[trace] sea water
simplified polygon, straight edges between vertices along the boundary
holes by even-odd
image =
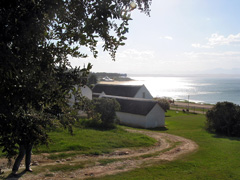
[[[214,104],[218,102],[228,101],[240,105],[240,76],[230,77],[145,77],[129,76],[135,81],[124,82],[121,84],[135,85],[139,85],[143,84],[147,87],[151,94],[155,97],[168,97],[172,98],[176,100],[188,100],[193,102]]]

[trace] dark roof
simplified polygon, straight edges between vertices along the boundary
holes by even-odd
[[[139,90],[143,85],[119,85],[103,84],[96,84],[94,88],[93,89],[93,93],[100,93],[104,92],[106,95],[110,95],[126,97],[134,97]]]
[[[153,100],[146,99],[134,98],[123,98],[125,97],[110,96],[106,95],[102,97],[105,98],[112,98],[116,99],[119,103],[121,107],[120,113],[121,112],[122,112],[134,114],[143,115],[147,115],[158,102]]]

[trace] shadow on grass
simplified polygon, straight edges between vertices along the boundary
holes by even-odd
[[[135,128],[145,130],[160,131],[165,131],[170,130],[166,127],[149,128],[137,127],[133,127],[122,124],[120,124],[122,127],[130,129],[137,129]]]
[[[17,180],[21,178],[27,171],[23,170],[25,171],[23,171],[20,173],[13,175],[14,174],[9,174],[6,178],[6,180],[9,180],[7,179],[12,180]]]
[[[165,131],[170,130],[166,127],[158,127],[156,128],[152,128],[148,130],[159,131]]]
[[[213,137],[216,138],[223,139],[227,139],[236,141],[240,141],[240,137],[235,137],[227,136],[219,134],[216,134],[212,133]]]
[[[205,130],[212,135],[212,137],[220,139],[227,139],[236,141],[240,141],[240,137],[232,136],[228,136],[223,134],[215,133],[205,128],[203,129]]]
[[[74,126],[78,128],[91,129],[97,130],[100,131],[107,131],[115,129],[117,129],[117,123],[105,123],[97,122],[90,120],[86,119],[82,119],[80,120],[77,122],[76,122]]]

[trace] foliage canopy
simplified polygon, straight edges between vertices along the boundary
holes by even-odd
[[[229,136],[236,136],[240,137],[240,106],[230,102],[218,102],[212,109],[208,111],[206,115],[207,119],[207,123],[206,124],[209,131]]]
[[[161,107],[162,107],[165,112],[168,112],[166,111],[170,109],[170,105],[169,100],[168,98],[156,98],[156,99]]]
[[[125,35],[128,31],[128,21],[131,19],[127,10],[129,6],[130,0],[105,0],[103,1],[91,0],[6,0],[0,0],[0,95],[0,142],[7,154],[9,158],[16,154],[16,143],[24,142],[37,144],[42,143],[47,143],[46,127],[53,125],[53,120],[56,116],[61,119],[62,115],[69,111],[66,101],[66,95],[75,83],[82,85],[86,83],[86,78],[92,65],[89,65],[84,69],[76,68],[70,71],[69,56],[80,58],[88,56],[80,51],[80,47],[84,46],[90,49],[94,57],[97,57],[97,42],[100,40],[104,42],[102,48],[110,53],[113,60],[115,60],[115,54],[118,47],[124,45]],[[136,0],[139,9],[149,15],[149,6],[152,0]],[[68,125],[72,124],[67,117],[66,119],[61,121]]]
[[[98,98],[94,100],[94,111],[100,115],[101,123],[102,127],[107,128],[113,128],[116,121],[117,120],[116,111],[119,111],[120,109],[120,105],[117,101],[117,100],[109,98]]]

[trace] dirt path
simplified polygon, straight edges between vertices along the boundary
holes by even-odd
[[[135,149],[120,149],[110,154],[103,155],[99,156],[79,156],[67,161],[54,162],[51,160],[44,159],[43,156],[34,156],[33,159],[38,159],[40,164],[36,167],[32,167],[35,171],[43,167],[44,171],[37,174],[27,173],[15,179],[21,179],[27,180],[34,179],[49,179],[53,180],[62,179],[85,179],[91,177],[98,177],[102,176],[115,174],[132,170],[136,168],[144,167],[152,165],[156,162],[163,161],[172,161],[185,155],[192,152],[196,151],[198,147],[196,143],[188,139],[181,137],[165,133],[161,133],[152,131],[136,130],[131,130],[127,130],[131,132],[141,133],[151,137],[155,138],[157,141],[156,145],[152,147]],[[50,167],[60,165],[75,166],[80,163],[84,163],[84,168],[79,168],[75,170],[63,172],[59,171],[54,172],[50,172],[46,166]],[[101,160],[109,161],[109,163],[101,164]],[[15,178],[7,178],[9,179],[13,179]]]

